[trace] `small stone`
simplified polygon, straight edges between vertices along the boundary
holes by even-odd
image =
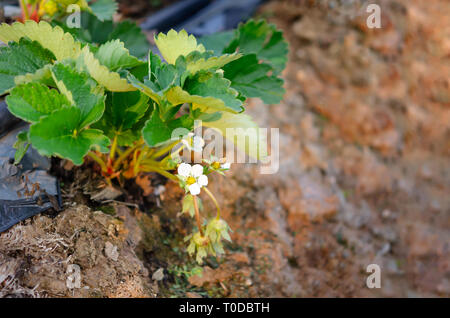
[[[385,243],[387,244],[384,244],[382,248],[378,251],[377,255],[380,256],[382,256],[386,254],[390,251],[391,247],[390,243]]]
[[[109,258],[114,261],[117,261],[119,256],[118,250],[117,246],[115,246],[111,243],[110,242],[106,242],[105,245],[105,255]]]
[[[154,194],[157,196],[159,196],[163,194],[166,190],[165,186],[161,185],[157,186],[154,190]]]
[[[384,219],[388,219],[393,218],[393,214],[392,211],[391,211],[388,209],[384,209],[381,214]]]
[[[123,194],[122,191],[119,190],[111,186],[109,186],[103,189],[99,192],[92,195],[91,194],[91,199],[95,201],[99,201],[112,200],[116,199],[118,197]]]
[[[158,270],[153,273],[152,278],[152,279],[156,281],[160,281],[164,279],[164,268],[159,268]]]

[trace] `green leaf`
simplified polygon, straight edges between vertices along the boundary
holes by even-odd
[[[150,147],[154,147],[167,141],[171,139],[172,129],[164,122],[160,119],[159,113],[155,112],[154,111],[150,119],[146,124],[142,132],[145,141]]]
[[[173,65],[161,62],[160,58],[156,55],[150,52],[148,61],[149,79],[145,79],[143,83],[130,74],[128,76],[129,82],[148,96],[160,106],[163,102],[163,94],[170,88],[177,85],[181,85],[187,75],[187,73],[184,64],[180,65],[177,60],[177,65]]]
[[[180,75],[177,68],[173,65],[164,63],[159,66],[161,67],[156,68],[154,75],[155,77],[154,83],[158,89],[159,92],[164,92],[169,88],[175,85],[180,85],[181,83],[180,79]]]
[[[97,0],[97,1],[93,3],[89,6],[92,11],[93,14],[102,22],[106,20],[112,20],[114,15],[117,11],[118,7],[117,3],[113,0]]]
[[[194,217],[195,213],[194,203],[193,201],[193,197],[191,194],[187,194],[183,199],[182,204],[182,212],[184,213],[188,212],[191,217]],[[201,212],[203,209],[203,205],[202,200],[198,197],[197,196],[197,201],[199,209]]]
[[[39,121],[41,117],[47,115],[60,108],[70,106],[70,103],[66,97],[54,89],[50,89],[45,85],[38,83],[29,83],[18,86],[12,90],[11,94],[6,99],[10,112],[17,117],[29,122],[35,122]]]
[[[275,25],[269,24],[264,20],[254,21],[256,20],[249,20],[248,22],[239,26],[236,33],[236,37],[229,46],[225,49],[223,53],[232,53],[237,50],[244,55],[249,54],[256,54],[259,60],[261,60],[273,67],[274,71],[274,76],[278,74],[285,68],[287,60],[288,46],[287,42],[283,39],[283,35],[281,31],[277,30]]]
[[[94,15],[86,11],[81,13],[81,28],[68,28],[65,23],[53,20],[51,23],[55,26],[61,27],[64,31],[69,33],[79,41],[84,43],[97,44],[103,44],[109,41],[118,39],[123,42],[132,55],[141,58],[145,57],[148,53],[149,49],[149,43],[146,36],[134,21],[125,20],[116,24],[111,21],[101,21]]]
[[[179,33],[172,29],[166,34],[161,33],[155,36],[155,42],[162,55],[166,61],[170,64],[174,64],[179,56],[186,56],[193,51],[205,52],[205,49],[203,45],[198,45],[196,38],[192,35],[188,35],[186,31],[182,29]]]
[[[285,92],[283,85],[283,80],[274,76],[268,74],[273,70],[270,65],[259,62],[255,54],[249,54],[223,67],[225,77],[231,81],[231,86],[244,96],[248,98],[253,97],[259,97],[267,104],[275,104],[281,101]]]
[[[83,64],[85,68],[92,78],[93,78],[101,85],[111,91],[116,92],[124,92],[137,90],[133,86],[128,83],[126,79],[121,78],[119,74],[115,72],[111,72],[106,66],[100,64],[100,62],[95,58],[94,54],[90,51],[87,46],[83,48],[79,61]]]
[[[149,107],[149,98],[140,92],[135,90],[135,92],[119,93],[111,93],[111,104],[113,119],[109,122],[119,128],[119,130],[126,130],[131,128],[144,116],[147,111]]]
[[[156,80],[156,73],[157,69],[161,67],[162,62],[159,56],[151,51],[149,51],[148,59],[149,67],[148,66],[149,72],[149,80],[154,81]]]
[[[182,116],[176,119],[173,119],[165,122],[161,118],[158,110],[156,109],[152,114],[150,119],[146,122],[145,126],[142,131],[143,136],[145,141],[150,147],[154,147],[160,145],[169,140],[173,137],[179,138],[179,135],[173,136],[172,135],[175,129],[180,128],[186,128],[182,131],[180,130],[183,134],[187,134],[193,127],[193,120],[187,115]]]
[[[8,91],[16,85],[16,80],[21,76],[25,76],[33,74],[47,65],[52,63],[56,58],[50,51],[42,47],[38,42],[30,40],[26,38],[22,38],[18,43],[11,42],[8,47],[0,47],[0,95],[2,95]]]
[[[148,63],[144,63],[139,65],[138,66],[125,71],[126,70],[121,70],[122,75],[120,76],[124,77],[128,76],[128,72],[129,73],[135,77],[140,81],[144,81],[144,79],[148,76],[149,72],[149,67]],[[126,75],[126,76],[123,75],[127,74]]]
[[[186,59],[187,70],[193,75],[200,71],[205,70],[203,71],[210,70],[216,70],[221,68],[225,65],[240,58],[242,55],[237,53],[221,55],[222,56],[212,56],[207,52],[201,53],[197,51],[194,51],[187,56]]]
[[[149,98],[145,95],[138,91],[133,92],[117,93],[109,93],[106,100],[106,109],[104,115],[100,121],[93,126],[95,128],[101,129],[111,140],[117,135],[119,146],[126,146],[131,144],[140,137],[142,126],[139,122],[146,116],[149,105]]]
[[[14,159],[15,159],[14,163],[15,165],[19,164],[27,152],[30,145],[28,135],[28,131],[21,131],[17,136],[17,140],[13,146],[16,150]]]
[[[199,43],[204,45],[204,47],[208,50],[212,50],[216,56],[219,56],[223,54],[224,50],[228,47],[230,43],[233,39],[236,33],[232,30],[228,31],[216,33],[209,35],[204,36],[198,39]]]
[[[188,212],[191,217],[194,217],[195,213],[195,211],[193,201],[193,196],[189,194],[188,194],[183,198],[182,207],[182,212],[184,213]]]
[[[93,123],[99,120],[104,112],[105,106],[104,102],[105,98],[103,94],[99,93],[98,89],[95,85],[93,80],[89,78],[86,74],[75,71],[71,67],[60,64],[56,64],[53,68],[52,72],[57,86],[61,93],[65,95],[69,101],[81,111],[81,118],[80,126],[83,127]]]
[[[42,68],[33,73],[29,73],[24,75],[18,75],[14,80],[16,85],[24,84],[32,82],[37,82],[50,86],[54,87],[55,85],[54,81],[53,80],[51,70],[53,66],[52,64],[47,64]]]
[[[58,26],[62,28],[65,32],[69,33],[77,40],[83,43],[101,44],[105,43],[109,40],[109,36],[113,30],[114,26],[112,21],[100,21],[96,16],[91,13],[87,11],[81,11],[81,28],[69,28],[64,21],[58,21],[54,19],[51,22],[53,26]]]
[[[115,25],[109,36],[110,40],[118,39],[125,43],[125,47],[129,50],[131,54],[140,58],[146,56],[149,50],[149,43],[146,36],[142,31],[140,27],[136,25],[135,21],[123,21]]]
[[[161,96],[157,93],[158,89],[153,83],[147,80],[143,83],[134,77],[133,75],[129,74],[127,78],[130,83],[136,88],[149,97],[156,103],[159,105],[161,104]]]
[[[230,87],[230,81],[226,79],[219,73],[208,73],[200,72],[193,77],[189,77],[186,81],[183,89],[179,86],[171,88],[166,94],[167,99],[174,105],[189,103],[195,104],[205,110],[210,109],[237,113],[243,111],[242,101],[237,98],[238,92]]]
[[[113,71],[116,71],[121,68],[130,68],[138,66],[145,63],[135,57],[130,55],[128,50],[125,48],[124,43],[119,40],[114,40],[106,43],[100,46],[94,56],[99,60],[101,64]]]
[[[100,130],[92,129],[81,129],[79,124],[82,120],[82,115],[80,109],[73,107],[57,110],[48,116],[41,118],[40,122],[33,124],[30,128],[30,140],[34,148],[38,150],[40,154],[47,156],[57,156],[70,160],[75,164],[80,166],[83,162],[83,157],[87,154],[90,149],[96,149],[104,152],[108,150],[109,140]]]

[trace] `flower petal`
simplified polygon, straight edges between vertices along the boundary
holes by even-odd
[[[183,177],[188,177],[190,174],[192,170],[191,164],[181,163],[178,168],[178,174]]]
[[[196,183],[193,184],[188,187],[190,188],[188,188],[191,194],[192,195],[196,195],[200,194],[200,186]]]
[[[200,164],[196,164],[192,167],[191,174],[192,176],[196,178],[201,177],[199,176],[203,175],[203,166],[200,165]]]
[[[201,186],[207,186],[208,184],[208,177],[206,175],[202,175],[197,179],[197,183]]]
[[[227,163],[227,162],[221,165],[222,170],[223,169],[230,169],[231,163]]]

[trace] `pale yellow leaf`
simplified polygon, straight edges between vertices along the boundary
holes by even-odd
[[[205,52],[205,47],[201,44],[197,44],[196,38],[192,35],[188,35],[186,31],[182,29],[179,33],[172,29],[166,34],[161,33],[157,36],[155,36],[155,42],[162,55],[166,61],[170,64],[175,64],[177,58],[181,55],[186,56],[193,51]]]
[[[110,72],[107,67],[103,66],[94,56],[87,46],[83,48],[83,49],[80,57],[83,63],[91,77],[95,79],[98,83],[110,91],[115,92],[122,92],[133,91],[137,90],[135,87],[128,83],[126,79],[121,78],[119,74],[115,72]]]
[[[11,25],[4,23],[0,26],[0,40],[6,43],[11,41],[18,42],[23,37],[28,37],[30,40],[39,42],[43,47],[51,51],[59,61],[68,58],[74,58],[78,57],[81,51],[81,44],[75,41],[71,34],[64,32],[59,26],[53,27],[48,23],[44,21],[37,23],[31,20],[24,23],[16,22]]]

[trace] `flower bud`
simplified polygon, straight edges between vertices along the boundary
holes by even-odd
[[[199,232],[195,234],[194,233],[193,239],[194,243],[199,247],[203,247],[208,246],[209,242],[209,238],[205,236],[202,236]]]

